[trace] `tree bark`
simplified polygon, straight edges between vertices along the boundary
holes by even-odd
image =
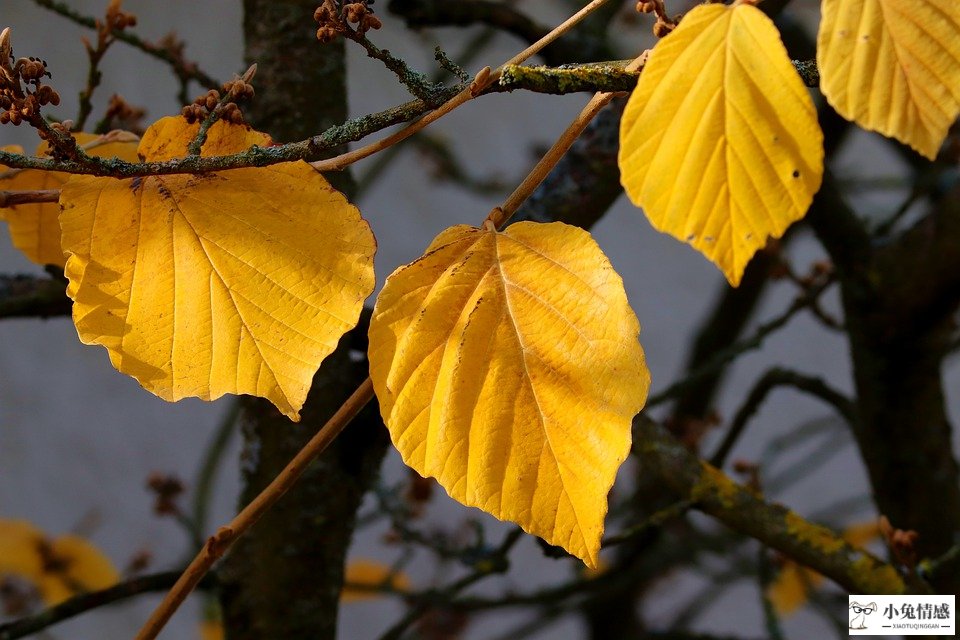
[[[867,470],[878,509],[895,527],[918,531],[918,556],[933,558],[945,553],[960,537],[960,472],[954,457],[942,383],[941,369],[954,326],[953,315],[960,304],[960,191],[941,200],[918,224],[884,246],[873,244],[828,177],[809,214],[810,222],[834,261],[840,282],[857,392],[858,417],[854,433]],[[948,576],[934,587],[952,593],[960,586],[960,576]]]
[[[375,406],[369,406],[310,468],[300,481],[236,546],[221,568],[221,598],[227,639],[236,640],[275,638],[312,640],[334,638],[345,557],[352,537],[356,511],[366,490],[375,477],[389,441]],[[280,142],[301,139],[347,119],[343,40],[323,45],[316,40],[312,15],[317,3],[312,0],[244,0],[244,29],[247,63],[258,63],[255,102],[247,114],[248,121]],[[245,504],[267,485],[368,374],[366,360],[353,361],[349,333],[317,373],[299,424],[293,424],[265,400],[245,398],[242,418],[244,441],[243,462],[244,488],[241,500]],[[327,176],[335,186],[350,195],[353,187],[349,172]]]

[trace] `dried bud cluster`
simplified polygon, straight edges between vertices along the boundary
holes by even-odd
[[[376,30],[382,27],[381,21],[373,12],[372,6],[374,0],[365,0],[357,2],[339,2],[335,0],[326,0],[314,11],[314,19],[318,24],[317,37],[323,44],[335,40],[339,35],[347,32],[351,24],[355,25],[355,34],[364,35],[368,30]]]
[[[653,32],[656,37],[661,38],[665,37],[667,35],[676,27],[676,23],[666,22],[662,21],[658,19],[658,21],[654,24],[653,28]]]
[[[244,117],[237,102],[252,98],[256,93],[250,81],[256,73],[256,65],[252,65],[242,77],[236,77],[222,86],[222,92],[212,89],[205,94],[200,96],[190,105],[183,108],[182,115],[191,123],[203,120],[215,112],[218,118],[235,124],[244,124]]]
[[[149,476],[147,480],[147,488],[153,493],[155,498],[154,507],[154,512],[159,515],[178,514],[180,510],[176,502],[179,497],[185,490],[185,485],[180,479],[172,475],[166,475],[155,473]]]
[[[137,19],[135,15],[125,12],[121,8],[122,0],[112,0],[108,6],[104,18],[95,20],[95,26],[97,33],[97,46],[95,47],[84,37],[82,41],[91,60],[91,64],[96,65],[106,52],[115,39],[114,34],[137,24]]]
[[[16,125],[24,121],[30,121],[40,116],[40,108],[48,104],[59,105],[61,96],[50,86],[42,83],[43,79],[50,76],[45,62],[35,58],[14,58],[10,41],[10,29],[6,28],[0,34],[0,124],[10,123]]]
[[[98,31],[104,30],[111,31],[121,31],[128,27],[137,25],[137,19],[135,15],[125,12],[121,8],[122,0],[112,0],[106,9],[105,23],[98,23]]]
[[[911,568],[915,567],[918,559],[916,545],[919,535],[915,530],[904,530],[894,527],[886,516],[881,516],[879,524],[880,532],[894,556],[902,565]]]
[[[117,94],[113,94],[110,99],[104,117],[108,129],[122,129],[135,132],[142,130],[142,119],[146,113],[145,109],[131,105],[123,98]]]
[[[636,10],[641,13],[652,13],[656,15],[657,20],[653,27],[653,32],[656,37],[661,38],[665,36],[675,29],[679,21],[679,18],[671,18],[667,15],[665,6],[663,0],[639,0],[636,5]]]
[[[240,77],[224,84],[223,89],[226,94],[231,101],[250,100],[256,94],[253,86]]]
[[[65,134],[69,134],[73,129],[75,124],[73,120],[68,119],[61,122],[50,123],[50,128],[61,133]]]

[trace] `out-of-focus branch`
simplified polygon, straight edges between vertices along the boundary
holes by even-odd
[[[468,26],[476,24],[483,24],[514,35],[528,43],[534,42],[548,33],[549,28],[536,22],[509,4],[484,0],[475,0],[451,2],[440,0],[391,0],[388,5],[388,11],[403,18],[409,28],[449,26]]]
[[[639,458],[643,475],[654,477],[673,490],[683,499],[692,500],[698,509],[716,518],[732,529],[761,541],[768,546],[832,579],[853,593],[892,594],[908,592],[908,586],[896,569],[865,551],[853,547],[829,529],[809,522],[794,512],[780,505],[767,502],[752,491],[734,481],[713,466],[697,458],[661,426],[642,415],[635,422],[635,451]],[[923,585],[912,585],[911,589],[923,592]]]
[[[31,317],[46,318],[71,315],[71,302],[65,293],[66,283],[62,280],[25,275],[0,275],[0,318]]]
[[[538,23],[509,3],[486,0],[458,0],[454,2],[443,0],[391,0],[387,10],[404,19],[408,27],[415,28],[431,27],[485,25],[515,36],[527,43],[533,43],[549,32],[549,28]],[[580,37],[577,31],[543,49],[539,54],[546,63],[553,65],[572,62],[581,62],[610,56],[605,38],[598,38],[595,28],[591,30],[588,19],[580,29],[594,32],[588,37]],[[599,13],[609,15],[610,7]],[[571,8],[575,11],[582,3]]]
[[[124,29],[113,34],[115,38],[128,44],[150,56],[169,64],[174,73],[181,81],[190,80],[195,80],[207,88],[219,88],[221,83],[201,70],[195,63],[186,60],[180,55],[175,55],[171,47],[151,43]],[[49,10],[70,20],[79,25],[93,29],[97,28],[96,19],[78,12],[62,2],[55,0],[34,0],[35,4]]]
[[[108,588],[101,590],[77,595],[62,603],[33,615],[28,616],[0,625],[0,640],[13,640],[37,633],[51,626],[90,611],[143,594],[167,590],[174,584],[180,575],[180,571],[169,571],[132,578]],[[210,574],[200,584],[198,588],[206,590],[215,584],[216,578],[214,574]]]
[[[833,281],[827,280],[815,285],[797,297],[789,307],[780,315],[760,325],[752,335],[742,339],[715,353],[708,359],[685,376],[662,391],[648,398],[646,406],[651,408],[683,393],[700,380],[715,373],[744,353],[760,347],[766,337],[785,326],[794,315],[813,304]]]
[[[45,190],[13,191],[5,190],[0,190],[0,208],[12,207],[19,204],[38,203],[47,203],[58,202],[60,191],[56,189],[47,189]]]
[[[778,387],[789,386],[819,398],[834,407],[847,423],[852,425],[856,419],[856,407],[852,400],[830,387],[821,378],[779,368],[773,368],[765,373],[756,383],[735,415],[720,446],[710,460],[711,464],[717,467],[722,467],[728,455],[744,430],[750,418],[754,415],[771,391]]]

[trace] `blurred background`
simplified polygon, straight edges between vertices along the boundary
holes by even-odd
[[[149,553],[149,570],[176,568],[183,561],[191,539],[175,519],[156,516],[147,480],[153,474],[176,476],[187,485],[186,501],[216,430],[231,406],[230,401],[165,403],[111,368],[104,349],[81,345],[71,322],[65,319],[0,321],[0,518],[29,520],[52,536],[77,531],[97,544],[121,570],[140,554]],[[380,241],[376,264],[379,283],[398,266],[416,257],[442,228],[458,223],[477,224],[522,177],[588,99],[588,95],[549,96],[518,92],[475,100],[439,122],[430,133],[451,152],[469,180],[446,180],[434,156],[407,144],[356,200]],[[817,400],[783,389],[767,400],[730,457],[762,463],[763,477],[781,479],[766,486],[768,496],[812,518],[842,526],[874,520],[863,467],[842,424]],[[641,338],[653,379],[652,394],[665,388],[683,372],[691,337],[725,284],[720,273],[690,248],[653,230],[640,212],[622,197],[592,232],[620,274],[642,326]],[[686,609],[690,629],[759,638],[765,634],[757,579],[730,575],[731,561],[751,557],[750,545],[733,559],[721,555],[668,573],[644,600],[644,614],[651,624],[667,623]],[[217,79],[225,80],[244,69],[240,2],[222,0],[126,1],[123,7],[138,17],[137,33],[154,42],[172,30],[187,43],[185,56]],[[775,363],[822,377],[840,391],[853,391],[846,339],[808,314],[800,314],[756,351],[737,360],[717,404],[722,423],[728,422],[757,378]],[[3,0],[0,27],[11,26],[15,53],[46,59],[63,102],[54,113],[73,118],[87,67],[80,37],[93,34],[27,0]],[[909,193],[904,160],[876,135],[857,131],[845,144],[833,164],[838,178],[853,187],[853,204],[861,216],[880,220],[892,213]],[[114,92],[148,111],[146,122],[179,112],[176,81],[164,65],[119,42],[103,62],[104,80],[94,99],[95,119]],[[444,28],[412,32],[377,2],[384,27],[369,37],[425,73],[437,70],[432,51],[438,44],[454,59],[481,28]],[[580,570],[573,561],[548,559],[532,539],[524,538],[514,553],[511,573],[479,583],[470,593],[488,595],[562,583]],[[143,596],[51,628],[43,637],[83,640],[131,637],[160,597]],[[405,90],[376,62],[348,42],[351,115],[362,115],[408,100]],[[475,520],[494,545],[509,528],[481,512],[458,505],[438,490],[417,527],[470,539]],[[339,638],[375,638],[402,615],[403,607],[388,597],[343,605]],[[234,515],[239,488],[239,435],[233,434],[219,463],[207,520],[210,531]],[[652,45],[650,16],[638,16],[629,1],[613,25],[621,59]],[[357,534],[351,556],[391,563],[399,557],[396,545],[383,544],[390,523],[373,517]],[[476,616],[462,636],[471,639],[509,637],[529,618],[522,612],[507,610]],[[788,638],[828,637],[830,622],[808,606],[782,620]],[[797,288],[786,280],[768,288],[751,326],[780,314],[794,299]],[[164,632],[163,638],[199,638],[202,598],[193,597]],[[403,568],[415,588],[447,582],[459,569],[424,559]],[[806,230],[799,229],[784,253],[799,274],[824,257]],[[466,71],[501,63],[523,46],[519,39],[495,34]],[[522,637],[580,638],[584,631],[577,616],[559,616]],[[567,16],[566,3],[529,0],[513,3],[543,24],[556,24]],[[4,227],[0,241],[0,273],[43,273],[9,245]],[[381,472],[382,495],[408,477],[397,453],[390,452]],[[960,366],[949,360],[946,385],[952,420],[960,421]],[[793,0],[789,18],[815,29],[819,4],[812,0]],[[32,129],[0,128],[0,144],[37,145]],[[102,16],[106,0],[70,0],[67,4],[86,15]],[[825,297],[825,312],[840,315],[834,290]],[[353,167],[360,180],[377,160],[372,158]],[[721,531],[718,525],[697,516],[696,526]],[[371,495],[360,514],[375,512],[378,503]],[[722,434],[717,429],[704,436],[708,449]],[[667,5],[676,13],[692,5],[674,0]],[[785,435],[800,433],[798,446],[788,446]],[[790,475],[798,463],[808,472]],[[189,97],[202,93],[195,84]]]

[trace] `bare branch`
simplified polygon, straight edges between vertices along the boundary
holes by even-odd
[[[47,189],[45,190],[26,190],[20,191],[0,190],[0,208],[5,208],[14,206],[19,204],[40,203],[53,203],[58,201],[60,192],[58,189]]]
[[[37,633],[56,624],[93,610],[143,594],[166,590],[175,582],[180,574],[178,570],[135,577],[102,590],[77,595],[62,603],[33,615],[24,617],[0,626],[0,640],[13,640]],[[210,574],[201,584],[199,588],[209,588],[215,583],[216,577]]]

